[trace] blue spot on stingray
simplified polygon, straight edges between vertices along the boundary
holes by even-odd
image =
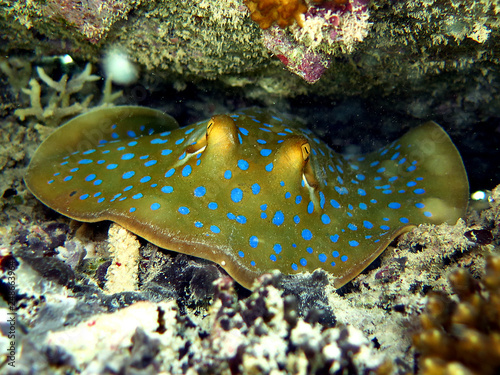
[[[329,216],[327,214],[323,214],[321,217],[321,221],[326,225],[326,224],[330,224],[331,220]]]
[[[349,258],[345,255],[342,255],[344,256],[340,256],[342,257],[340,258],[342,262],[346,262],[348,259]],[[354,247],[359,245],[356,244],[352,245],[350,245]],[[353,242],[357,242],[355,241],[350,241]]]
[[[295,201],[296,205],[297,204],[301,203],[302,199],[302,196],[298,195],[300,196],[296,196]]]
[[[133,158],[134,156],[134,154],[123,154],[122,156],[122,160],[129,160]]]
[[[363,220],[363,226],[368,229],[369,229],[373,228],[373,224],[370,222],[365,220],[364,222]]]
[[[257,183],[256,183],[252,185],[251,190],[252,188],[252,193],[255,195],[259,193],[261,189],[259,184]]]
[[[260,152],[261,155],[265,157],[269,156],[272,152],[272,150],[270,149],[262,149]]]
[[[284,215],[282,211],[277,211],[274,216],[272,220],[273,224],[277,225],[275,226],[280,226],[284,221]]]
[[[339,239],[339,235],[337,234],[333,235],[332,236],[331,234],[330,239],[333,243],[336,243]]]
[[[236,216],[232,213],[228,213],[227,216],[230,220],[235,220],[236,218]]]
[[[192,171],[192,167],[190,165],[186,165],[183,169],[182,172],[182,176],[185,177],[186,177],[190,175]]]
[[[236,221],[241,224],[245,224],[247,221],[246,217],[242,215],[238,215],[236,218]]]
[[[383,230],[387,230],[385,231],[390,230],[390,227],[386,225],[383,225],[379,227]]]
[[[100,185],[103,181],[100,179],[96,180],[95,180],[93,184],[97,186],[98,185]]]
[[[307,212],[310,214],[312,214],[314,210],[314,205],[312,201],[310,201],[308,205]]]
[[[340,255],[338,251],[333,251],[332,254],[332,256],[336,258],[336,257],[340,257],[338,256]]]
[[[307,260],[305,258],[301,258],[300,261],[299,261],[302,266],[306,266],[307,264]]]
[[[130,213],[132,213],[136,211],[136,208],[135,207],[131,207],[129,210]]]
[[[319,261],[324,262],[326,262],[327,258],[328,257],[324,254],[319,254],[318,257]]]
[[[268,208],[267,204],[262,204],[260,207],[260,209],[264,211],[267,210],[267,206]]]
[[[150,206],[151,210],[158,210],[160,208],[160,204],[158,203],[154,203]]]
[[[423,194],[425,193],[425,189],[419,188],[420,189],[415,189],[414,192],[416,194]]]
[[[432,217],[433,216],[431,212],[427,211],[426,211],[422,214],[424,214],[424,216],[428,217]]]
[[[134,176],[135,174],[135,172],[133,171],[127,171],[129,172],[125,172],[122,176],[123,179],[128,179]]]
[[[291,197],[291,193],[290,192],[286,192],[285,195],[285,199],[289,199]]]
[[[379,164],[379,161],[375,161],[369,164],[371,165],[369,166],[373,167]]]
[[[218,208],[218,204],[215,202],[211,202],[208,204],[208,208],[212,210],[214,210]]]
[[[80,199],[83,200],[87,199],[89,196],[89,194],[84,194],[80,196]]]
[[[194,191],[195,198],[196,197],[201,197],[205,195],[206,193],[206,188],[203,186],[198,186]]]
[[[172,150],[168,149],[165,149],[161,151],[161,155],[166,156],[172,153]]]
[[[385,167],[382,167],[378,169],[377,172],[380,173],[384,172],[386,169]]]
[[[359,242],[358,242],[354,240],[350,240],[349,243],[350,246],[355,247],[359,245]],[[342,261],[342,258],[341,259]]]
[[[270,256],[270,260],[274,262],[278,261],[277,260],[276,256],[273,254],[271,255]]]
[[[79,168],[74,168],[69,171],[71,172],[75,172],[79,170]]]
[[[99,203],[101,203],[106,199],[104,198],[100,198],[96,201]]]
[[[324,196],[323,192],[320,191],[319,193],[320,199],[320,205],[321,209],[324,209],[325,200],[325,196]]]
[[[130,185],[126,187],[122,190],[125,192],[131,190],[133,187],[133,185]],[[99,195],[101,194],[99,193],[98,193]]]
[[[151,179],[151,177],[150,176],[146,176],[140,179],[141,184],[142,183],[145,183],[150,181]]]
[[[422,203],[417,203],[414,205],[418,208],[423,208],[426,206]]]
[[[412,165],[413,166],[409,166],[406,170],[406,171],[411,172],[415,170],[416,170],[416,166]]]
[[[239,251],[238,254],[239,256],[243,258],[245,256],[243,251]]]
[[[243,192],[241,189],[237,188],[236,188],[231,191],[231,197],[232,201],[236,203],[240,202],[243,198]]]
[[[85,155],[93,153],[97,150],[94,149],[92,149],[82,152],[83,155]]]
[[[181,160],[185,158],[187,154],[185,153],[187,152],[183,152],[179,157],[178,159]]]
[[[248,130],[242,127],[239,127],[240,132],[244,135],[247,136],[249,134]]]
[[[188,208],[184,206],[180,206],[178,210],[180,214],[186,215],[190,213],[190,212],[189,208]]]
[[[139,193],[131,197],[134,199],[139,199],[143,197],[143,194],[141,193]]]
[[[401,217],[400,219],[400,223],[401,222],[405,224],[409,223],[409,219],[404,217]]]
[[[401,204],[396,202],[392,202],[388,204],[388,207],[392,209],[399,209],[401,206]]]
[[[256,248],[258,245],[258,238],[255,236],[251,236],[249,240],[249,244],[252,248]]]
[[[366,196],[366,191],[363,189],[358,189],[358,194],[361,196]]]
[[[357,173],[356,178],[361,181],[365,180],[365,176],[361,174],[358,174]]]
[[[411,181],[406,184],[408,187],[412,187],[417,185],[417,183],[413,181]]]
[[[240,169],[244,171],[248,169],[249,167],[249,163],[245,160],[241,159],[239,160],[238,160],[237,164]]]
[[[86,179],[84,180],[89,182],[95,179],[96,177],[96,175],[95,174],[91,174],[89,175],[85,178]]]
[[[394,176],[388,179],[389,182],[393,182],[397,180],[398,178],[398,176]]]
[[[78,164],[89,164],[93,162],[93,160],[87,159],[83,159],[79,161]],[[68,163],[66,162],[65,162],[66,164]]]
[[[267,142],[266,141],[261,139],[257,139],[257,143],[262,144],[266,144]]]
[[[281,244],[274,244],[273,249],[277,255],[278,254],[281,253],[282,249],[282,248]]]
[[[199,228],[203,227],[203,223],[199,221],[195,221],[194,226],[195,224],[195,227]]]
[[[331,203],[332,207],[336,208],[340,208],[341,207],[339,203],[335,200],[334,199],[330,200],[330,205]]]
[[[394,160],[398,158],[400,154],[399,152],[395,153],[391,158],[391,160]]]
[[[139,159],[144,160],[150,157],[148,156],[150,155],[144,155],[140,157],[139,158]]]
[[[132,147],[138,144],[138,142],[136,141],[132,141],[128,143],[129,144],[127,145]]]
[[[211,225],[210,228],[211,231],[216,234],[220,233],[220,229],[219,227],[215,225]]]
[[[265,169],[267,172],[271,172],[273,169],[273,164],[272,162],[270,163],[267,165],[266,165]]]
[[[224,174],[224,177],[227,179],[231,179],[232,175],[232,172],[230,170],[226,170]]]
[[[157,160],[150,160],[145,163],[143,164],[147,167],[154,165],[157,163]]]
[[[178,145],[184,142],[184,140],[186,139],[182,138],[180,139],[179,139],[176,141],[175,142],[176,145]]]
[[[176,169],[172,168],[170,170],[165,173],[165,177],[167,178],[172,176],[175,172],[175,170]]]
[[[348,226],[349,229],[353,231],[356,231],[357,230],[357,226],[351,223],[349,223]]]
[[[296,263],[292,263],[291,268],[296,271],[297,269],[298,271],[298,267]]]
[[[67,176],[62,180],[65,181],[69,181],[74,177],[72,176]]]
[[[168,194],[173,192],[174,190],[172,186],[165,186],[161,188],[161,191],[164,193]]]
[[[297,215],[295,215],[293,219],[296,224],[300,223],[300,217]]]
[[[302,232],[302,236],[304,240],[308,240],[307,241],[312,239],[312,234],[310,230],[308,229],[304,229]]]

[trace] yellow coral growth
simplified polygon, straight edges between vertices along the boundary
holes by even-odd
[[[308,8],[303,0],[244,0],[251,13],[251,18],[263,29],[267,29],[275,22],[282,28],[289,26],[295,21],[302,27],[303,23],[302,14],[306,12]]]
[[[459,298],[459,303],[453,302],[448,298],[440,294],[430,295],[426,313],[421,316],[422,332],[414,336],[414,344],[420,355],[419,365],[422,375],[466,374],[489,375],[498,374],[500,367],[500,255],[488,259],[486,267],[486,273],[482,281],[478,282],[464,269],[457,270],[450,277],[451,286]]]

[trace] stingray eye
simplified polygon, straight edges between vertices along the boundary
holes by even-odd
[[[309,143],[306,143],[301,146],[303,159],[305,161],[307,161],[309,158],[311,150],[310,145]]]
[[[212,118],[208,123],[207,125],[206,134],[207,136],[212,132],[214,124],[215,124],[215,122]]]

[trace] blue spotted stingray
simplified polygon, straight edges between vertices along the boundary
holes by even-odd
[[[309,130],[297,123],[257,109],[249,109],[211,118],[182,128],[169,116],[155,110],[141,107],[114,107],[95,111],[76,117],[50,135],[37,150],[30,164],[25,181],[31,192],[46,205],[68,217],[85,222],[111,220],[161,247],[214,261],[245,287],[250,287],[257,276],[275,269],[285,274],[308,272],[321,268],[331,273],[334,285],[340,287],[360,273],[400,234],[421,223],[453,223],[465,213],[468,197],[468,182],[460,156],[447,134],[437,124],[430,122],[410,131],[400,139],[370,154],[359,156],[344,156],[336,153]]]

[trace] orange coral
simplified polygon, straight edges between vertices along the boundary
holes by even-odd
[[[308,10],[304,0],[244,0],[251,13],[251,18],[263,29],[267,29],[275,22],[282,28],[289,26],[295,21],[302,27],[304,22],[300,16]]]
[[[451,274],[450,280],[453,290],[458,297],[459,302],[455,302],[441,294],[430,295],[427,305],[427,310],[421,317],[422,331],[414,337],[414,344],[420,355],[420,372],[425,375],[458,374],[483,375],[497,375],[500,368],[500,255],[487,258],[486,273],[481,281],[476,281],[465,269],[460,269]]]

